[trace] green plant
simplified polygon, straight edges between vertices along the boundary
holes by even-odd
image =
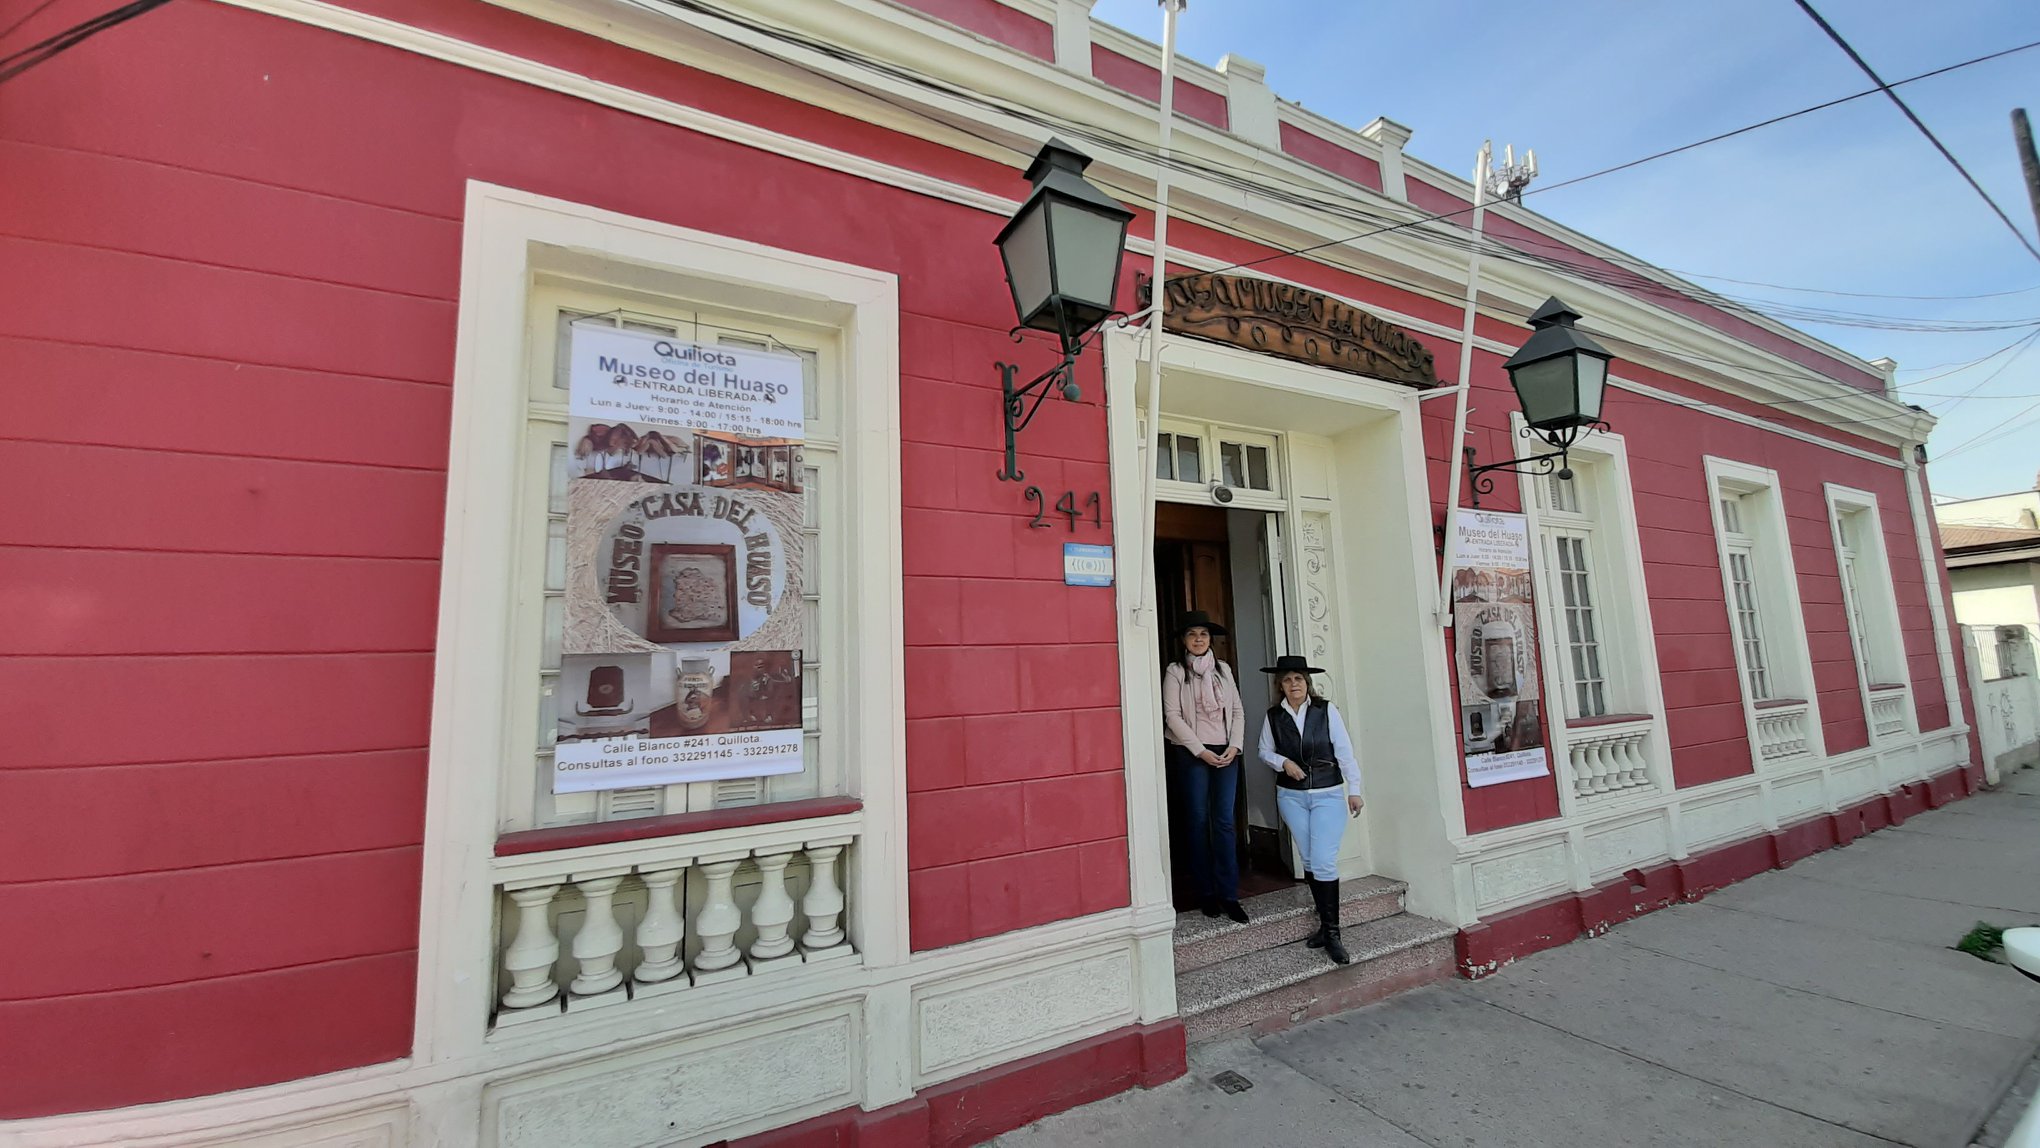
[[[1987,961],[2002,963],[1997,955],[2001,948],[2004,929],[1984,922],[1979,922],[1953,946],[1957,950]]]

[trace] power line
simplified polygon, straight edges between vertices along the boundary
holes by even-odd
[[[0,38],[5,38],[54,5],[59,0],[45,0],[31,10],[0,31]]]
[[[1471,207],[1401,221],[1362,206],[1358,198],[1328,192],[1323,186],[1292,183],[1266,171],[1251,171],[1174,154],[1164,157],[1148,142],[1092,125],[1058,121],[910,69],[796,32],[711,8],[697,0],[662,0],[664,6],[679,8],[915,86],[1034,125],[1103,144],[1147,160],[1209,178],[1248,193],[1330,215],[1386,225],[1356,236],[1298,249],[1280,249],[1266,257],[1214,270],[1231,270],[1409,228],[1433,243],[1471,251],[1470,238],[1433,231],[1421,225],[1467,213]],[[1577,278],[1665,298],[1692,300],[1765,319],[1940,333],[2013,328],[2035,320],[1976,323],[1905,319],[1733,298],[1692,284],[1686,290],[1622,271],[1620,262],[1657,273],[1664,270],[1628,256],[1580,255],[1617,265],[1612,273],[1516,250],[1486,238],[1484,252],[1520,263],[1528,258]],[[1528,195],[1555,190],[1879,92],[1873,88],[1532,191]],[[2040,46],[2036,40],[1895,81],[1896,87]],[[830,77],[834,83],[921,117],[927,113],[879,92]],[[1016,156],[1026,157],[1022,148],[944,119],[945,125]],[[1532,243],[1571,253],[1576,249],[1538,237]],[[753,46],[752,50],[799,66],[798,62]],[[1224,230],[1232,226],[1205,219]]]
[[[1980,184],[1899,95],[1890,88],[1867,62],[1807,0],[1794,1],[1826,34],[1886,95],[1963,178],[2034,257],[2040,260],[2040,252]]]
[[[4,83],[76,46],[91,37],[163,5],[170,0],[135,0],[75,25],[16,52],[0,57],[0,83]],[[12,31],[37,13],[32,12],[7,30]]]

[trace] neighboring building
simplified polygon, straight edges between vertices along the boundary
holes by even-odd
[[[2040,488],[2009,494],[1941,503],[1934,506],[1958,623],[1968,627],[2023,627],[2028,634],[2040,633]],[[1981,645],[1988,672],[1996,664],[1993,639]]]
[[[1179,62],[1170,321],[1158,413],[1140,386],[1139,326],[1108,325],[1080,364],[1081,401],[1050,400],[1018,441],[1025,482],[1003,482],[999,363],[1045,368],[1040,344],[1017,344],[994,237],[1027,191],[1019,171],[1053,133],[1095,158],[1090,178],[1143,210],[1154,195],[1159,50],[1091,19],[1084,0],[185,0],[95,37],[5,84],[0,684],[13,743],[0,767],[0,1138],[25,1145],[968,1144],[1051,1110],[1182,1073],[1186,1036],[1251,1021],[1281,1023],[1456,970],[1468,974],[1790,861],[1967,792],[1981,779],[1919,453],[1932,420],[1893,398],[1890,362],[1869,363],[1745,311],[1513,204],[1490,209],[1488,236],[1524,254],[1488,261],[1474,355],[1472,444],[1482,463],[1522,453],[1503,363],[1548,295],[1616,353],[1603,433],[1574,452],[1572,479],[1500,476],[1487,510],[1522,510],[1530,566],[1463,579],[1459,607],[1517,606],[1478,622],[1481,690],[1461,699],[1454,633],[1439,627],[1440,553],[1456,381],[1464,241],[1444,222],[1346,240],[1419,215],[1457,210],[1469,184],[1404,153],[1410,130],[1384,119],[1356,131],[1279,100],[1250,61]],[[1327,977],[1282,979],[1266,957],[1301,919],[1265,910],[1255,930],[1215,929],[1172,905],[1157,666],[1167,622],[1205,608],[1233,624],[1222,648],[1258,702],[1260,665],[1281,651],[1316,661],[1365,762],[1368,809],[1348,833],[1342,869],[1373,957]],[[619,347],[640,345],[785,396],[761,435],[590,420],[582,384],[631,378]],[[690,780],[630,738],[729,737],[772,772]],[[1269,807],[1268,774],[1244,769],[1242,846],[1279,902],[1291,854]],[[1469,785],[1465,750],[1523,753],[1510,780]],[[1117,578],[1095,587],[1065,542],[1111,544]],[[1153,540],[1143,504],[1143,431],[1160,430]],[[1153,250],[1142,211],[1123,267],[1122,308]]]

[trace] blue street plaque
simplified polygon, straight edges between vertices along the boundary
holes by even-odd
[[[1065,581],[1066,585],[1108,587],[1113,584],[1112,546],[1075,543],[1065,543],[1063,547]]]

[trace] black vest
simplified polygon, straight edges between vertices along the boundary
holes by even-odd
[[[1277,772],[1277,786],[1294,789],[1319,789],[1341,784],[1343,779],[1336,758],[1329,727],[1329,703],[1321,698],[1312,698],[1308,704],[1301,732],[1287,708],[1279,702],[1269,708],[1266,716],[1276,751],[1305,770],[1306,776],[1302,779],[1291,778],[1285,770]]]

